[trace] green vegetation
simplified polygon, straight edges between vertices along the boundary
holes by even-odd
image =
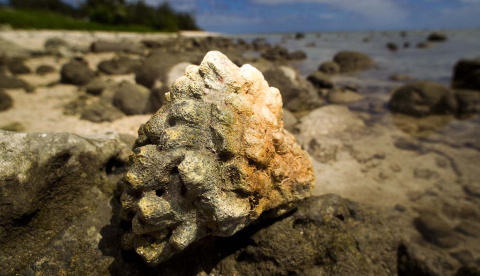
[[[64,3],[60,0],[10,0],[10,4],[11,8],[0,8],[0,24],[10,24],[13,28],[32,29],[53,29],[86,30],[125,31],[143,32],[164,31],[195,30],[199,29],[192,15],[187,13],[179,13],[174,11],[167,2],[156,7],[149,6],[142,0],[132,3],[128,3],[123,0],[85,0],[83,4],[76,8]]]

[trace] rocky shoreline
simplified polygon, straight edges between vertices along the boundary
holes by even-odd
[[[12,32],[0,34],[0,129],[0,222],[0,274],[13,275],[80,275],[94,271],[99,275],[252,275],[347,275],[351,274],[408,275],[479,275],[480,266],[480,211],[480,173],[477,168],[480,163],[479,116],[480,107],[479,60],[461,58],[452,71],[452,87],[408,76],[391,76],[402,83],[388,94],[370,95],[363,86],[343,84],[336,79],[367,70],[382,70],[374,59],[356,51],[341,51],[318,64],[318,70],[303,77],[295,67],[295,63],[309,58],[306,53],[270,43],[264,39],[234,39],[226,37],[149,36],[113,34],[75,34],[49,33],[43,36]],[[284,127],[294,135],[299,145],[310,154],[316,179],[314,196],[300,203],[295,210],[275,219],[265,217],[231,237],[208,237],[199,241],[177,256],[155,268],[147,267],[137,255],[121,249],[121,236],[128,229],[120,219],[120,187],[116,184],[128,168],[128,157],[139,128],[167,101],[165,94],[175,80],[182,76],[190,64],[198,65],[209,50],[219,50],[238,66],[248,63],[260,70],[270,86],[278,88],[282,96]],[[426,43],[446,43],[447,36],[432,34],[425,38]],[[400,47],[389,43],[385,51],[401,51]],[[297,35],[284,40],[302,40],[305,36]]]

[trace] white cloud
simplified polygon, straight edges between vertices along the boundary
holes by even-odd
[[[349,12],[356,15],[359,15],[373,22],[386,23],[399,22],[406,19],[408,16],[408,12],[398,3],[404,1],[392,0],[252,0],[252,2],[259,4],[273,5],[288,4],[310,3],[311,4],[323,4],[339,10]],[[467,1],[477,1],[475,0],[464,0]]]

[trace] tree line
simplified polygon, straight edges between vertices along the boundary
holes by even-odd
[[[65,3],[60,0],[10,0],[9,5],[15,8],[22,9],[44,10],[70,16],[79,19],[87,19],[94,22],[110,25],[136,25],[147,26],[160,31],[197,30],[199,29],[192,14],[183,12],[175,12],[167,2],[165,2],[156,6],[152,6],[145,3],[144,0],[139,0],[135,2],[127,2],[124,0],[88,0],[81,2],[75,7]]]

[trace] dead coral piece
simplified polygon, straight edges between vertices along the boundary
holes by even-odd
[[[296,202],[310,195],[315,181],[311,162],[307,154],[297,145],[294,137],[283,129],[282,112],[282,100],[278,89],[269,86],[259,71],[250,65],[245,65],[239,68],[220,52],[208,52],[200,66],[188,66],[185,75],[175,81],[166,96],[167,102],[150,120],[139,129],[139,135],[130,159],[131,167],[124,180],[124,192],[121,198],[123,218],[132,222],[132,230],[123,236],[122,243],[125,249],[134,249],[149,265],[157,265],[184,249],[192,243],[208,235],[230,236],[255,220],[265,211],[269,210],[274,215],[279,215],[292,208]]]

